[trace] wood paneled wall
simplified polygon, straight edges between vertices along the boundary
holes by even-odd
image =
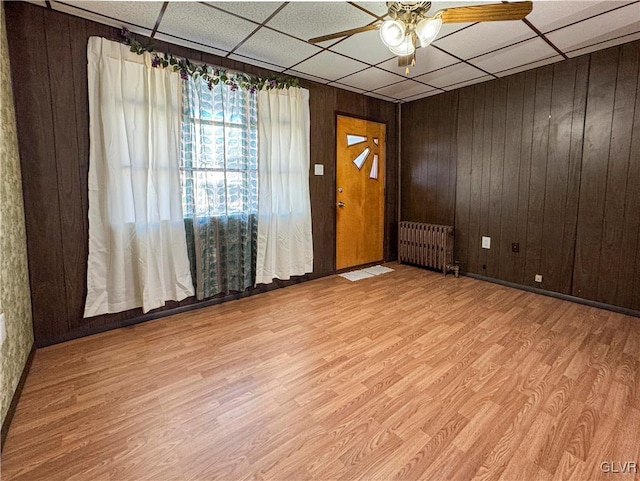
[[[640,42],[635,42],[402,105],[401,219],[456,225],[456,257],[464,271],[640,311],[640,89],[639,70]],[[491,236],[491,249],[481,249],[481,236]],[[535,274],[543,275],[543,283],[534,282]],[[513,243],[519,243],[519,252],[512,252]]]
[[[88,248],[87,195],[88,153],[89,149],[86,50],[88,38],[94,36],[118,39],[118,29],[22,2],[6,2],[6,18],[21,158],[35,337],[38,347],[94,332],[133,323],[143,315],[140,309],[83,320],[82,316],[86,291],[86,271]],[[324,163],[324,176],[310,176],[310,186],[314,241],[314,273],[301,279],[332,274],[335,270],[335,137],[336,112],[372,119],[387,124],[387,157],[385,227],[385,260],[396,259],[398,173],[397,148],[397,105],[372,98],[303,80],[301,85],[310,90],[311,134],[311,163]],[[254,74],[267,75],[269,71],[242,63],[155,40],[156,49],[194,60]],[[169,302],[166,308],[192,304],[196,301],[192,298],[179,303]]]

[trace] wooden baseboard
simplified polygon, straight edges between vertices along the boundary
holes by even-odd
[[[18,384],[14,393],[8,410],[4,420],[2,423],[0,443],[0,450],[4,448],[5,441],[8,433],[11,422],[13,417],[28,374],[31,367],[36,350],[34,345],[32,346],[24,367]]]
[[[243,292],[235,293],[220,297],[216,297],[173,308],[154,311],[143,315],[115,322],[88,328],[83,328],[72,331],[59,336],[52,337],[43,342],[36,341],[36,348],[41,348],[75,339],[93,335],[115,329],[123,328],[169,316],[203,308],[243,298],[308,281],[335,274],[332,272],[324,274],[315,274],[311,273],[300,276],[295,276],[288,280],[282,280],[276,279],[270,284],[261,284],[256,287],[253,287]]]
[[[460,274],[468,277],[501,285],[534,293],[556,298],[589,306],[603,309],[631,316],[640,318],[640,311],[604,303],[599,302],[570,295],[546,290],[528,286],[472,273],[464,272],[460,272]]]

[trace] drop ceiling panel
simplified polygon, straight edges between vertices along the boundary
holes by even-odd
[[[616,0],[596,1],[563,1],[553,1],[535,2],[532,12],[526,18],[537,28],[544,33],[551,31],[605,12],[632,3],[628,0],[620,1]]]
[[[378,16],[382,17],[386,17],[388,13],[388,8],[385,2],[354,2],[364,8],[370,12]]]
[[[295,66],[294,69],[305,73],[331,80],[337,80],[342,77],[352,74],[367,67],[366,64],[356,61],[328,51],[325,51]]]
[[[205,45],[169,35],[158,32],[154,38],[163,41],[170,43],[179,45],[196,50],[205,52],[220,56],[224,56],[228,53],[226,51],[218,49]]]
[[[417,77],[417,80],[431,85],[435,87],[444,88],[454,84],[481,77],[486,75],[481,71],[469,65],[463,63],[459,63],[452,66],[430,73]]]
[[[509,75],[536,68],[563,60],[563,57],[556,55],[555,56],[548,58],[543,59],[533,62],[522,65],[518,67],[512,68],[497,72],[493,72],[496,76],[503,77]]]
[[[504,21],[502,22],[485,22],[476,24],[455,33],[445,38],[437,39],[434,44],[448,52],[453,54],[463,59],[469,59],[526,39],[532,38],[536,35],[523,21]]]
[[[487,54],[475,58],[469,61],[474,65],[492,73],[527,64],[543,59],[557,57],[557,61],[562,59],[553,48],[540,38],[536,38]]]
[[[235,60],[239,61],[259,67],[264,68],[278,72],[282,71],[283,67],[268,62],[264,62],[258,59],[241,55],[235,54],[236,53],[229,55],[229,58]]]
[[[156,22],[162,6],[163,2],[131,2],[109,1],[75,1],[73,2],[52,2],[52,7],[58,10],[67,11],[62,8],[63,5],[79,8],[116,20],[115,23],[121,26],[123,22],[130,25],[137,25],[150,30],[154,28]],[[76,15],[83,16],[76,12]]]
[[[566,52],[569,57],[574,57],[610,47],[624,43],[635,41],[640,39],[640,32],[617,38],[602,42],[597,44],[582,48]]]
[[[285,74],[291,76],[309,80],[316,82],[325,84],[329,82],[329,80],[324,78],[319,77],[302,72],[298,71],[294,69],[289,69],[282,72]]]
[[[128,22],[121,19],[112,18],[70,5],[60,2],[51,2],[52,8],[54,10],[66,13],[104,24],[119,28],[126,26],[130,31],[147,36],[151,36],[152,30],[141,26],[137,23]]]
[[[205,2],[207,3],[221,9],[235,14],[256,22],[263,23],[278,7],[282,6],[282,2],[228,2]]]
[[[247,37],[257,26],[256,24],[236,17],[203,4],[191,2],[170,2],[158,30],[165,33],[191,40],[216,48],[229,51]]]
[[[360,27],[375,21],[374,17],[349,4],[341,2],[290,2],[267,23],[268,26],[297,37],[304,40],[344,30]]]
[[[404,102],[409,102],[423,98],[424,98],[436,95],[443,93],[441,90],[433,90],[423,93],[419,94],[409,97],[403,99]]]
[[[282,34],[266,28],[261,28],[244,43],[234,52],[239,54],[268,62],[287,68],[301,61],[322,50],[318,47]]]
[[[404,80],[392,85],[391,85],[375,90],[374,93],[385,95],[393,98],[400,99],[425,93],[434,90],[433,88],[412,80]]]
[[[338,82],[333,82],[328,85],[332,86],[359,93],[361,93],[361,94],[365,92],[365,90],[348,85],[342,84]]]
[[[382,43],[378,30],[374,30],[357,34],[347,38],[339,43],[333,45],[330,49],[331,50],[371,64],[376,64],[386,60],[394,56],[386,46]]]
[[[423,74],[440,69],[459,62],[456,58],[431,46],[423,48],[416,49],[416,65],[410,68],[409,78],[414,78]],[[397,57],[395,57],[377,66],[392,72],[405,76],[406,67],[399,67]]]
[[[448,91],[453,90],[455,90],[466,86],[475,84],[491,80],[494,78],[491,76],[483,76],[478,78],[472,79],[454,84],[453,84],[443,88]]]
[[[619,37],[632,34],[640,31],[640,4],[636,3],[627,6],[549,33],[546,37],[564,52],[583,48]]]
[[[375,98],[391,102],[398,102],[398,99],[377,93],[373,92],[369,92],[365,95]]]
[[[341,79],[340,83],[353,86],[368,91],[377,89],[402,80],[404,79],[399,76],[374,67],[370,68]]]
[[[436,38],[436,40],[445,38],[457,32],[474,25],[473,23],[453,23],[449,24],[443,24]]]

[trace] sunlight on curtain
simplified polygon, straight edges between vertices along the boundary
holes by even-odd
[[[89,192],[89,252],[85,317],[142,307],[145,312],[163,305],[166,300],[181,300],[194,294],[187,253],[180,187],[179,156],[180,106],[180,75],[167,69],[152,69],[150,54],[139,55],[130,52],[126,45],[91,36],[88,45],[89,110],[90,124]]]
[[[259,151],[259,188],[258,243],[256,275],[256,283],[270,283],[274,279],[288,279],[292,276],[313,272],[313,250],[309,182],[310,154],[309,150],[310,138],[309,92],[301,88],[284,89],[263,90],[258,93],[258,113],[260,144]]]
[[[196,274],[196,295],[199,300],[224,292],[243,291],[254,284],[257,236],[258,184],[258,141],[256,96],[243,89],[232,89],[229,85],[218,84],[210,91],[205,80],[191,78],[183,83],[183,114],[181,152],[181,167],[183,199],[188,236],[193,236],[193,242],[189,242]]]

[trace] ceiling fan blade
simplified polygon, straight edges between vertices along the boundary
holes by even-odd
[[[312,38],[307,41],[312,44],[319,43],[329,40],[340,38],[363,32],[374,30],[380,28],[380,22],[375,24],[369,25],[362,27],[356,28],[318,37]]]
[[[460,23],[490,21],[521,20],[532,11],[532,1],[524,1],[522,2],[493,4],[458,7],[440,10],[436,15],[441,17],[443,23]]]

